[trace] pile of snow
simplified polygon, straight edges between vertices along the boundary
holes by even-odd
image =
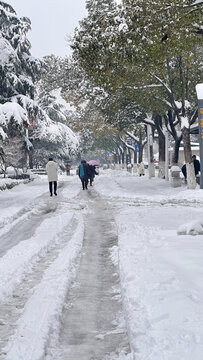
[[[172,166],[170,170],[172,172],[180,172],[181,170],[179,166]]]
[[[181,225],[178,229],[177,234],[180,235],[202,235],[203,233],[203,220],[194,220],[194,221]]]

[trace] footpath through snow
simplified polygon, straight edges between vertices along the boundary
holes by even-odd
[[[203,346],[203,264],[202,260],[203,244],[203,235],[197,235],[202,221],[203,191],[198,188],[194,190],[187,190],[184,185],[180,188],[171,188],[170,183],[157,178],[148,180],[147,176],[141,178],[123,171],[105,170],[95,180],[94,187],[83,192],[77,176],[61,178],[58,198],[49,198],[46,178],[42,178],[26,185],[20,185],[0,193],[0,200],[5,212],[0,213],[0,231],[1,241],[0,275],[0,360],[65,360],[69,359],[90,360],[202,360]]]
[[[203,191],[197,186],[197,190],[187,190],[184,185],[180,188],[171,188],[170,183],[157,178],[151,179],[126,175],[116,172],[110,172],[101,177],[95,187],[98,191],[111,200],[117,210],[117,215],[116,219],[118,231],[119,245],[119,261],[122,293],[123,301],[131,347],[135,360],[202,360],[203,346],[203,263],[202,259],[203,251],[203,235],[178,235],[179,229],[192,228],[198,230],[198,226],[194,227],[194,219],[197,225],[202,223]],[[197,231],[192,231],[191,234],[197,234]]]

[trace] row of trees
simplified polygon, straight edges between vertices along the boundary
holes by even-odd
[[[145,140],[145,124],[150,124],[158,136],[159,146],[159,159],[163,166],[162,174],[164,171],[165,151],[163,151],[165,143],[164,129],[167,129],[173,139],[174,145],[173,163],[178,164],[178,152],[181,140],[183,141],[188,177],[188,187],[195,187],[195,181],[190,142],[190,131],[197,118],[197,105],[195,85],[202,81],[202,9],[203,3],[199,1],[183,0],[169,1],[163,0],[151,0],[147,2],[143,0],[123,0],[122,5],[118,5],[112,0],[86,0],[88,15],[81,21],[72,41],[74,69],[78,68],[82,78],[82,85],[78,85],[79,94],[71,93],[75,96],[74,101],[86,100],[89,108],[94,107],[94,122],[97,127],[99,114],[103,120],[103,127],[108,126],[112,134],[112,142],[120,146],[117,140],[122,133],[139,140],[141,146]],[[68,94],[70,90],[65,86],[62,90]]]
[[[202,46],[201,21],[202,1],[181,0],[169,2],[157,0],[146,3],[142,0],[125,0],[119,6],[112,0],[86,0],[88,15],[80,23],[72,40],[73,58],[44,57],[43,62],[33,58],[30,53],[30,44],[25,35],[30,28],[30,21],[26,18],[19,19],[12,7],[0,1],[0,44],[2,52],[0,59],[1,92],[0,119],[1,157],[9,164],[14,156],[8,147],[22,149],[22,154],[29,150],[32,161],[36,164],[42,163],[51,153],[61,159],[66,159],[78,150],[78,140],[67,126],[67,120],[70,127],[80,134],[80,148],[87,156],[93,151],[104,160],[107,150],[114,154],[119,162],[123,158],[126,146],[133,151],[133,147],[126,144],[126,138],[136,140],[139,146],[139,162],[142,158],[143,147],[146,142],[146,125],[152,126],[152,134],[158,135],[160,173],[164,178],[165,144],[165,128],[169,132],[174,144],[173,164],[178,164],[178,152],[181,140],[184,144],[185,158],[188,170],[188,186],[193,188],[195,179],[192,165],[190,141],[190,131],[197,118],[197,106],[195,84],[201,82],[202,70]],[[23,136],[25,128],[29,126],[29,119],[33,119],[33,130],[29,130],[30,141]],[[65,105],[63,99],[75,106],[73,111]]]
[[[7,166],[13,165],[14,167],[25,166],[28,151],[30,155],[30,165],[42,165],[47,161],[47,157],[51,155],[61,160],[69,159],[72,154],[77,153],[78,149],[78,138],[67,125],[67,118],[72,116],[70,111],[62,104],[59,94],[51,94],[43,90],[42,79],[43,75],[46,71],[46,62],[40,60],[33,57],[30,51],[31,45],[26,36],[28,31],[32,28],[29,18],[19,18],[12,6],[0,0],[0,158],[1,168],[4,172]]]

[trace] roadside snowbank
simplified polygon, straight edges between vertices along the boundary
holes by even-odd
[[[203,203],[203,193],[198,184],[195,190],[187,190],[185,183],[180,187],[175,188],[171,187],[170,182],[157,177],[149,179],[147,175],[143,177],[139,177],[136,175],[132,175],[124,170],[122,171],[110,170],[106,172],[101,170],[101,174],[96,178],[94,185],[95,190],[105,196],[109,197],[113,199],[120,198],[128,200],[136,201],[142,203],[150,203],[150,202],[159,204],[172,203],[176,204],[184,202],[184,204],[189,203]]]
[[[132,350],[137,360],[149,359],[154,360],[164,359],[169,360],[179,359],[190,360],[202,360],[203,344],[203,286],[202,282],[203,272],[203,264],[202,260],[203,246],[202,236],[194,236],[181,237],[177,235],[176,229],[183,216],[188,217],[188,208],[179,209],[180,218],[177,209],[165,208],[157,209],[149,208],[147,213],[143,208],[136,209],[128,208],[120,213],[117,218],[119,245],[119,259],[123,300]],[[147,219],[153,213],[153,219]],[[159,223],[156,219],[161,219],[161,226]],[[193,209],[195,215],[197,209]],[[166,220],[170,217],[170,221]]]
[[[177,233],[180,235],[202,235],[203,233],[203,220],[195,220],[186,224],[182,224],[178,229]]]

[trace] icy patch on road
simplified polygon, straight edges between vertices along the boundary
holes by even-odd
[[[18,321],[16,330],[5,349],[3,349],[6,356],[5,360],[17,360],[26,359],[39,360],[45,357],[46,347],[50,340],[51,333],[58,333],[61,315],[64,302],[67,291],[75,274],[75,267],[76,259],[80,253],[82,245],[84,233],[84,226],[82,216],[78,216],[78,226],[73,236],[64,249],[60,253],[58,257],[46,271],[42,280],[33,290],[33,294],[26,304],[22,315]]]

